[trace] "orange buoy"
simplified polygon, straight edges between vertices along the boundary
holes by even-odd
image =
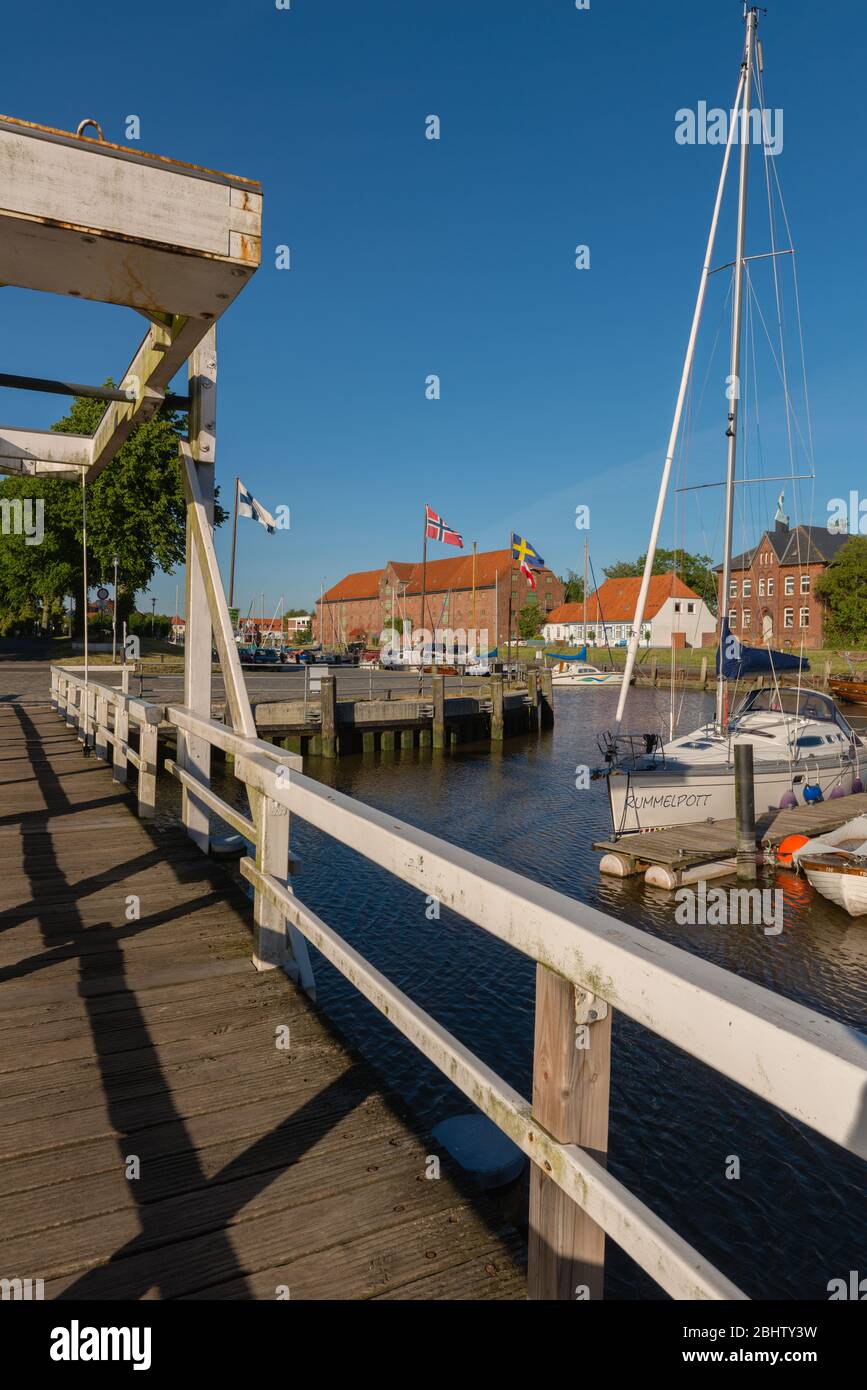
[[[784,838],[777,847],[776,862],[783,866],[791,867],[793,853],[799,849],[808,842],[809,837],[802,834],[793,834]]]

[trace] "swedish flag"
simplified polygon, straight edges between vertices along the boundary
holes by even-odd
[[[522,569],[544,567],[544,560],[532,545],[524,537],[512,532],[512,558],[518,561]]]

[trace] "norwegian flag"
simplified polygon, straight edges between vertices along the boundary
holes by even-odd
[[[463,548],[462,536],[456,531],[449,527],[445,521],[426,504],[425,513],[426,524],[425,531],[427,539],[437,540],[442,543],[452,545]]]

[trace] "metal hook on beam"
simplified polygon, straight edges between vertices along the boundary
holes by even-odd
[[[100,142],[104,142],[104,135],[100,124],[93,118],[86,118],[79,123],[76,132],[76,137],[82,137],[85,130],[89,127],[93,127],[97,132],[97,137]]]

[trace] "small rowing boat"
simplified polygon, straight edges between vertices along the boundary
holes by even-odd
[[[807,841],[791,855],[793,862],[805,875],[811,885],[825,898],[846,910],[851,917],[867,914],[867,816],[858,816],[831,832]]]
[[[867,681],[853,677],[833,677],[829,679],[829,686],[835,697],[849,703],[867,704]]]

